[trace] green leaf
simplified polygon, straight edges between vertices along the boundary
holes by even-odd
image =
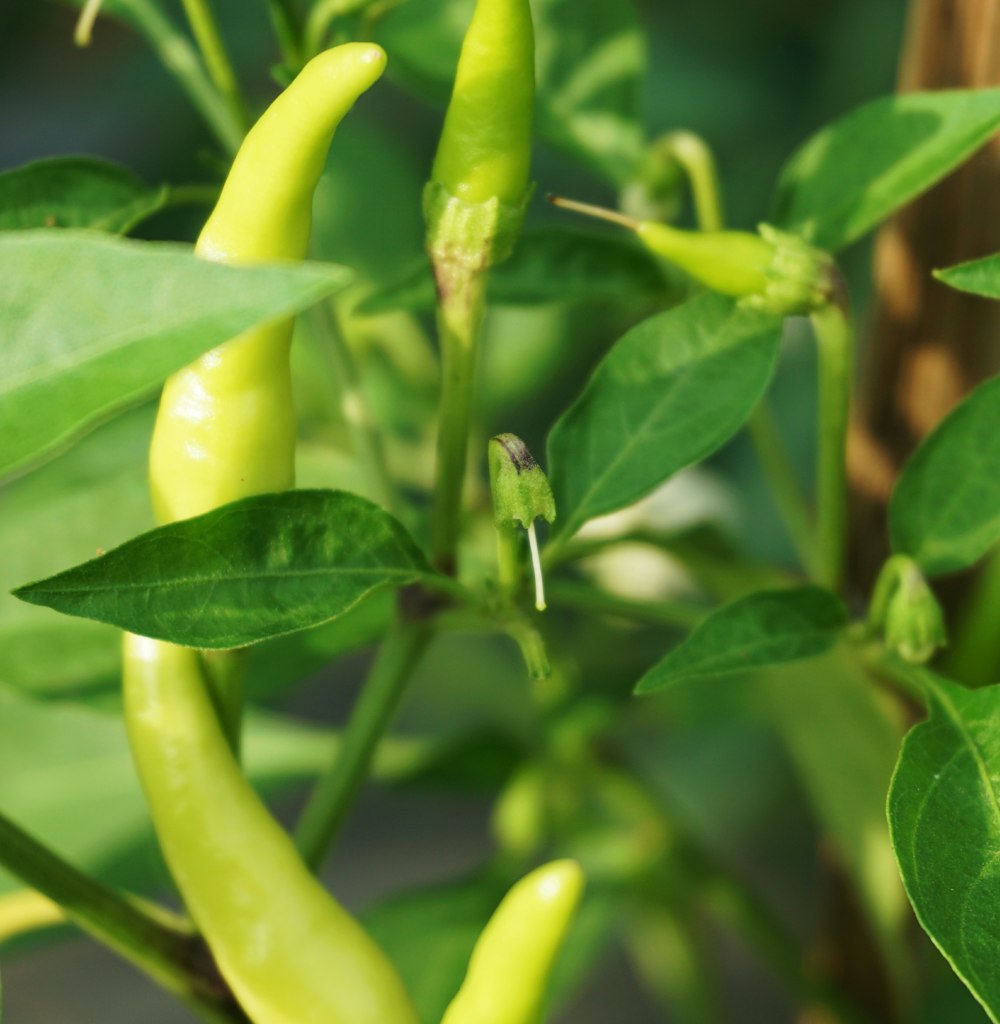
[[[903,743],[889,795],[888,814],[891,837],[903,881],[918,920],[994,1022],[1000,1021],[1000,870],[1000,736],[996,724],[1000,716],[1000,686],[969,691],[927,670],[912,670],[912,676],[926,691],[930,717],[911,731]]]
[[[831,592],[816,586],[804,586],[785,590],[763,591],[745,596],[712,613],[683,641],[642,678],[634,690],[638,694],[652,693],[692,678],[711,677],[754,669],[816,656],[831,648],[847,624],[847,612],[842,602]]]
[[[120,686],[120,632],[112,626],[67,616],[16,600],[7,591],[26,580],[43,578],[116,545],[148,528],[152,520],[146,476],[146,462],[154,409],[149,405],[106,423],[68,453],[4,487],[0,520],[0,684],[46,697],[89,696]],[[252,696],[272,695],[320,669],[336,656],[372,644],[388,629],[393,617],[392,594],[387,592],[372,595],[332,622],[257,645],[249,662],[247,688]]]
[[[968,262],[934,272],[934,276],[939,280],[958,290],[994,299],[1000,299],[1000,253]]]
[[[342,615],[370,592],[387,585],[399,586],[433,573],[423,555],[397,520],[367,500],[345,492],[303,490],[255,496],[220,507],[206,514],[157,528],[87,563],[15,591],[19,598],[73,615],[95,619],[140,634],[195,648],[229,649],[314,626]]]
[[[641,31],[631,0],[537,0],[532,4],[535,27],[537,82],[537,130],[544,139],[570,152],[619,185],[631,174],[639,158],[643,142],[639,113],[641,84],[646,65]],[[376,38],[393,56],[390,72],[441,103],[448,101],[461,43],[472,14],[474,0],[406,0],[380,20]]]
[[[166,187],[152,188],[126,168],[108,161],[86,156],[72,156],[39,160],[0,174],[0,230],[52,227],[67,228],[87,228],[118,234],[125,233],[164,206],[168,195]]]
[[[822,249],[836,251],[867,233],[892,213],[936,183],[984,144],[1000,127],[1000,88],[981,90],[962,90],[915,93],[882,98],[863,106],[818,131],[795,153],[780,175],[771,220],[779,227],[797,232]]]
[[[677,293],[679,286],[668,281],[666,269],[654,257],[627,239],[608,234],[553,227],[525,231],[511,258],[491,269],[486,290],[489,302],[500,305],[530,305],[608,300],[629,301],[658,298],[661,302]],[[371,315],[397,310],[430,311],[435,308],[436,298],[433,275],[428,261],[424,256],[412,269],[405,278],[375,292],[359,305],[358,312]]]
[[[294,313],[330,294],[348,282],[348,270],[333,266],[230,267],[196,258],[189,247],[120,240],[84,232],[35,230],[0,235],[0,476],[65,442],[87,426],[141,396],[197,356],[262,321]]]
[[[711,454],[739,429],[765,390],[773,369],[781,336],[781,318],[739,308],[733,301],[707,292],[671,310],[644,321],[621,338],[597,367],[584,392],[554,426],[548,441],[549,466],[559,518],[558,535],[568,537],[588,519],[620,508],[644,496],[676,471]]]
[[[927,576],[954,571],[973,565],[1000,539],[1000,376],[979,386],[949,414],[925,440],[907,462],[890,498],[889,521],[893,550],[912,556]]]

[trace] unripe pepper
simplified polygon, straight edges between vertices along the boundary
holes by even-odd
[[[760,224],[758,233],[728,230],[710,231],[688,231],[654,221],[634,219],[611,210],[550,195],[550,201],[561,207],[616,223],[634,232],[647,249],[683,270],[698,282],[719,293],[740,299],[747,306],[778,315],[806,314],[826,306],[841,286],[832,258],[795,236],[778,230],[767,224]]]
[[[548,981],[582,895],[584,884],[583,871],[574,860],[561,860],[540,867],[519,881],[505,897],[482,933],[473,951],[465,981],[443,1017],[441,1024],[541,1024]]]
[[[452,95],[433,166],[432,181],[439,183],[453,196],[471,204],[484,203],[496,197],[503,205],[518,206],[523,202],[529,183],[534,92],[534,42],[529,0],[479,0],[463,44]]]
[[[508,256],[519,233],[531,187],[529,182],[534,91],[534,37],[529,0],[478,0],[462,46],[456,77],[424,201],[428,230],[428,248],[440,282],[451,264],[478,272]]]
[[[134,757],[164,855],[195,922],[206,938],[226,981],[255,1024],[417,1024],[415,1012],[393,966],[363,930],[312,876],[282,828],[274,821],[241,772],[220,718],[219,679],[239,673],[239,652],[222,652],[211,663],[196,651],[126,633],[124,647],[125,718]],[[292,485],[295,430],[288,363],[292,321],[284,320],[248,332],[210,352],[166,382],[153,439],[150,474],[157,516],[167,521],[195,515],[248,495]],[[382,49],[370,44],[348,44],[317,56],[264,114],[239,151],[216,208],[197,242],[197,250],[204,258],[235,263],[302,259],[308,243],[312,198],[335,127],[359,95],[379,77],[386,61]]]
[[[150,479],[155,513],[161,523],[191,517],[242,497],[285,489],[293,485],[295,430],[289,361],[293,321],[288,318],[251,330],[213,350],[169,378],[164,388],[150,452]],[[252,128],[238,154],[219,199],[196,244],[196,252],[208,260],[238,264],[304,259],[309,239],[313,195],[334,130],[360,94],[378,79],[385,66],[385,53],[374,44],[354,43],[332,49],[314,58]]]
[[[397,972],[362,927],[334,900],[303,864],[290,838],[267,811],[243,775],[229,747],[208,694],[199,652],[146,638],[126,634],[124,650],[125,716],[133,753],[164,855],[191,915],[210,945],[222,974],[254,1024],[416,1024],[417,1019]]]

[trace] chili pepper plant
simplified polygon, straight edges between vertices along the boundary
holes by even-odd
[[[158,175],[95,155],[44,155],[0,172],[0,475],[0,569],[7,584],[0,626],[0,969],[15,972],[45,942],[81,929],[177,998],[176,1018],[230,1024],[538,1024],[541,1020],[824,1021],[852,1024],[1000,1021],[1000,689],[1000,378],[985,378],[924,434],[888,486],[877,529],[854,527],[847,453],[860,352],[879,353],[864,240],[973,156],[1000,131],[1000,88],[889,92],[813,125],[775,168],[770,197],[733,228],[704,107],[681,91],[666,116],[643,114],[644,42],[656,56],[660,14],[617,0],[267,0],[245,31],[206,0],[92,0],[38,14],[97,60],[102,32],[136,40],[202,122],[194,158]],[[387,786],[418,803],[428,791],[483,808],[474,861],[408,881],[409,830],[392,835],[397,873],[374,903],[359,901],[329,859],[359,807]],[[1000,254],[969,250],[920,286],[1000,300]],[[590,995],[610,955],[627,966],[610,1017]],[[108,1019],[99,981],[73,996],[66,1020]],[[8,983],[8,1019],[31,1020],[29,998]],[[289,712],[295,691],[312,693],[319,721]]]

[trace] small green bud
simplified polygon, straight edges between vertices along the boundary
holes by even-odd
[[[886,646],[904,660],[912,664],[923,664],[930,660],[938,649],[946,645],[946,631],[940,607],[915,561],[907,556],[897,554],[887,561],[877,581],[871,605],[868,628],[873,632],[882,630]]]
[[[554,521],[556,514],[554,498],[548,480],[524,442],[511,432],[493,437],[489,443],[489,467],[495,519],[498,526],[519,525],[527,529],[537,517],[550,523]]]
[[[511,590],[517,579],[516,563],[517,557],[513,534],[518,526],[527,530],[535,581],[536,608],[540,611],[545,609],[543,578],[534,521],[540,517],[550,524],[556,517],[555,501],[547,478],[522,440],[514,434],[505,433],[491,439],[488,448],[488,457],[495,523],[497,529],[502,582]]]

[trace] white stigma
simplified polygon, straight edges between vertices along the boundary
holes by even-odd
[[[546,610],[546,604],[544,592],[544,585],[541,562],[534,522],[533,520],[527,528],[534,577],[535,591],[535,607],[540,612]]]

